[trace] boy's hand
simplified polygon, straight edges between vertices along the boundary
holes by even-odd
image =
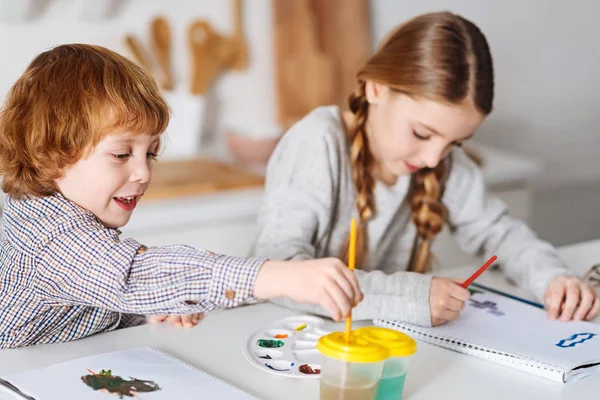
[[[203,318],[204,314],[202,313],[196,313],[198,314],[180,315],[153,315],[147,317],[147,322],[155,324],[155,323],[168,322],[181,327],[190,328],[196,325]]]
[[[600,306],[600,300],[594,289],[586,283],[575,277],[560,276],[552,280],[546,291],[544,298],[544,303],[548,310],[548,317],[554,320],[560,317],[561,320],[566,322],[572,319],[577,320],[591,320],[598,313]]]
[[[299,302],[318,304],[325,308],[335,321],[339,321],[350,313],[351,309],[363,299],[363,295],[359,287],[358,281],[355,275],[343,262],[336,258],[328,258],[304,261],[268,261],[264,263],[259,272],[254,289],[254,296],[263,299],[285,296]]]
[[[456,319],[470,297],[470,292],[466,289],[461,287],[457,280],[455,280],[445,278],[433,277],[431,284],[429,299],[432,326],[437,326]]]

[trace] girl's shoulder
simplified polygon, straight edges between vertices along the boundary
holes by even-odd
[[[293,125],[288,130],[282,137],[281,142],[282,146],[292,146],[295,148],[301,147],[311,148],[323,146],[333,146],[337,149],[345,148],[347,144],[347,140],[346,129],[342,120],[340,110],[338,106],[323,106],[315,109]]]

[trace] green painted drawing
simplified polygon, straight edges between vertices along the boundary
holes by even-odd
[[[126,380],[118,376],[113,376],[110,370],[105,371],[103,368],[98,375],[92,371],[88,370],[91,374],[89,375],[82,376],[81,379],[85,384],[95,390],[105,391],[110,394],[118,395],[121,400],[124,396],[129,397],[134,397],[137,393],[150,392],[156,391],[161,389],[158,385],[152,381],[142,380],[130,377],[130,380]]]
[[[476,289],[469,287],[468,289],[471,295],[471,296],[475,294],[482,294],[486,293],[482,290]]]

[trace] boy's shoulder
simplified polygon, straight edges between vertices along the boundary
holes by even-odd
[[[80,207],[58,193],[57,195],[42,197],[25,196],[19,200],[7,197],[3,213],[3,226],[4,232],[3,239],[11,241],[13,245],[27,252],[36,250],[57,236],[67,231],[85,227],[102,228],[102,225],[92,213]]]

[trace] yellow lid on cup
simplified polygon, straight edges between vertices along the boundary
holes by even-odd
[[[345,333],[341,332],[333,332],[319,339],[317,345],[317,349],[324,355],[331,358],[344,361],[358,363],[369,363],[382,361],[388,358],[390,354],[386,348],[375,343],[369,342],[356,335],[352,334],[350,342],[347,341]]]
[[[385,347],[389,352],[391,357],[399,357],[413,355],[416,351],[416,343],[414,339],[403,333],[395,330],[381,327],[370,326],[356,329],[353,333],[354,336],[370,343]]]

